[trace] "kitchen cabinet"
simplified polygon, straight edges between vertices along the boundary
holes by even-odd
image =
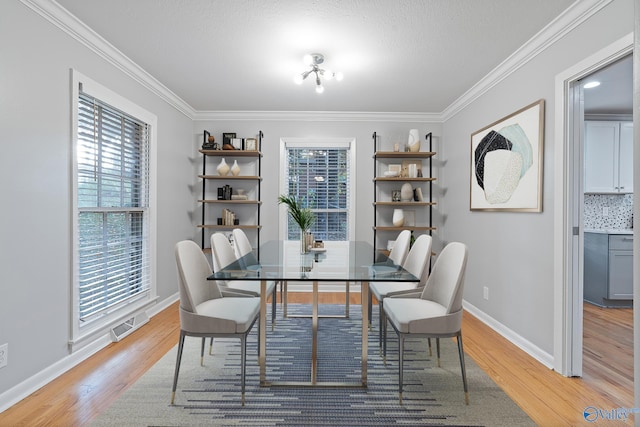
[[[585,232],[584,261],[584,300],[603,307],[628,307],[632,305],[633,293],[633,234],[616,234],[617,232],[598,231],[600,232]]]
[[[586,121],[585,126],[585,139],[584,150],[585,154],[584,183],[584,193],[633,193],[633,123],[616,121]]]

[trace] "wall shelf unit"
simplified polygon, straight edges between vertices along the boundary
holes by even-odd
[[[432,151],[432,134],[428,133],[422,143],[422,147],[426,147],[427,151],[410,152],[404,151],[374,151],[374,203],[374,246],[377,252],[386,252],[388,240],[394,240],[398,233],[405,229],[414,232],[432,234],[436,229],[433,225],[433,207],[437,204],[433,199],[433,183],[436,179],[433,175],[433,164],[432,160],[436,153]],[[404,200],[400,201],[394,200],[393,193],[399,192],[404,183],[410,184],[415,195],[410,201]],[[405,223],[400,226],[393,226],[392,214],[395,209],[402,209],[405,217]],[[406,170],[409,165],[416,165],[416,176]],[[385,172],[393,170],[398,171],[399,176],[385,176]],[[373,136],[374,147],[377,146],[379,135],[374,131]]]
[[[257,253],[260,243],[261,218],[260,213],[262,203],[261,198],[261,166],[262,154],[260,150],[263,134],[260,130],[258,136],[258,150],[219,150],[199,149],[202,156],[202,172],[198,177],[202,182],[201,197],[198,201],[201,211],[201,222],[197,226],[201,231],[201,247],[206,252],[210,252],[210,235],[215,232],[229,232],[236,228],[245,230]],[[230,167],[235,160],[240,167],[240,173],[234,177],[231,172],[223,176],[218,174],[217,167],[223,158]],[[226,186],[231,187],[227,195],[234,198],[225,198],[224,192],[219,191]],[[242,190],[247,199],[235,199],[240,197],[237,190]],[[233,216],[225,218],[224,212],[232,212]],[[236,222],[232,220],[235,216]]]

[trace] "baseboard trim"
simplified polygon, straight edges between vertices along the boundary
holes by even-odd
[[[0,394],[0,413],[1,413],[71,369],[112,343],[109,331],[107,331],[92,342],[75,352],[58,361],[8,390]],[[177,292],[164,300],[159,302],[147,310],[147,314],[151,318],[172,304],[180,298]]]
[[[523,337],[474,306],[466,301],[463,301],[463,308],[513,344],[548,368],[553,369],[554,363],[553,355],[546,352]]]

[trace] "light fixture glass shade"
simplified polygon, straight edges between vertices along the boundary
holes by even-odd
[[[324,87],[321,85],[317,85],[316,88],[316,92],[319,93],[323,93],[324,91]]]
[[[339,81],[343,80],[344,76],[342,72],[336,72],[338,73],[334,73],[335,78],[338,82]]]
[[[293,79],[295,84],[302,84],[304,77],[300,74],[296,74]]]

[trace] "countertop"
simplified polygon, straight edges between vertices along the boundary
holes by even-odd
[[[585,229],[585,232],[593,233],[606,234],[630,235],[633,235],[633,229]]]

